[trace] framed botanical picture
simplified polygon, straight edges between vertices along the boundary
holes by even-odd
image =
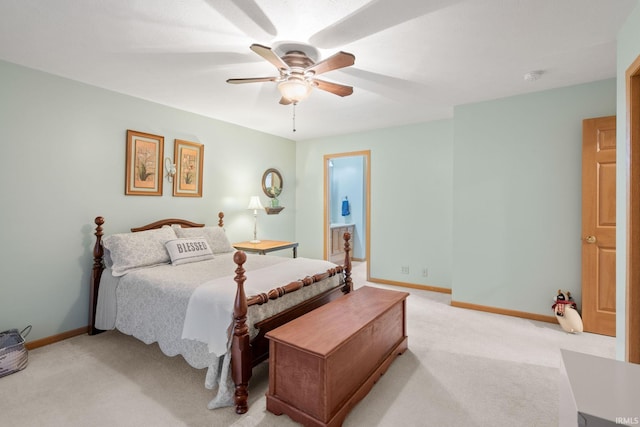
[[[174,146],[174,161],[176,165],[176,173],[174,177],[173,190],[173,195],[183,197],[202,197],[203,161],[204,149],[204,145],[192,142],[176,139]]]
[[[127,129],[126,175],[126,182],[125,195],[137,195],[162,196],[163,170],[164,137],[135,131]]]

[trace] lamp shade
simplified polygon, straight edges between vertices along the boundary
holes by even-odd
[[[263,209],[263,207],[258,196],[252,196],[251,198],[247,209],[252,209],[254,210]]]
[[[301,79],[291,78],[278,84],[278,88],[282,96],[283,97],[295,103],[306,98],[309,94],[312,88],[310,84]]]

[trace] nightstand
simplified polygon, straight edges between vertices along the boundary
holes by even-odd
[[[258,243],[252,243],[248,241],[235,243],[233,245],[234,248],[245,251],[245,252],[256,253],[263,255],[269,252],[292,248],[293,254],[293,258],[297,258],[297,252],[298,242],[267,240],[263,240]]]

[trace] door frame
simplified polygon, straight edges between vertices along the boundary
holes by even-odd
[[[640,262],[632,262],[640,258],[640,186],[631,183],[640,183],[640,57],[639,55],[626,71],[626,116],[627,131],[626,140],[628,160],[627,165],[627,235],[626,278],[626,298],[625,320],[626,324],[625,349],[625,358],[628,362],[640,363]]]
[[[370,235],[371,219],[370,209],[371,201],[371,171],[371,150],[363,150],[359,151],[330,154],[324,155],[324,178],[323,199],[324,207],[323,230],[323,238],[324,242],[323,249],[324,259],[326,259],[329,252],[329,240],[328,238],[330,226],[330,206],[329,199],[330,195],[329,168],[329,163],[331,159],[346,157],[364,157],[364,166],[365,222],[365,250],[366,270],[366,279],[369,280],[370,274],[370,263],[371,257],[370,253],[371,243],[371,233]]]

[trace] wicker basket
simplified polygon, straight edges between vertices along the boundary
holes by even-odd
[[[25,346],[24,338],[32,330],[30,325],[20,332],[16,329],[8,330],[0,333],[0,377],[8,375],[26,368],[28,361],[28,352]]]

